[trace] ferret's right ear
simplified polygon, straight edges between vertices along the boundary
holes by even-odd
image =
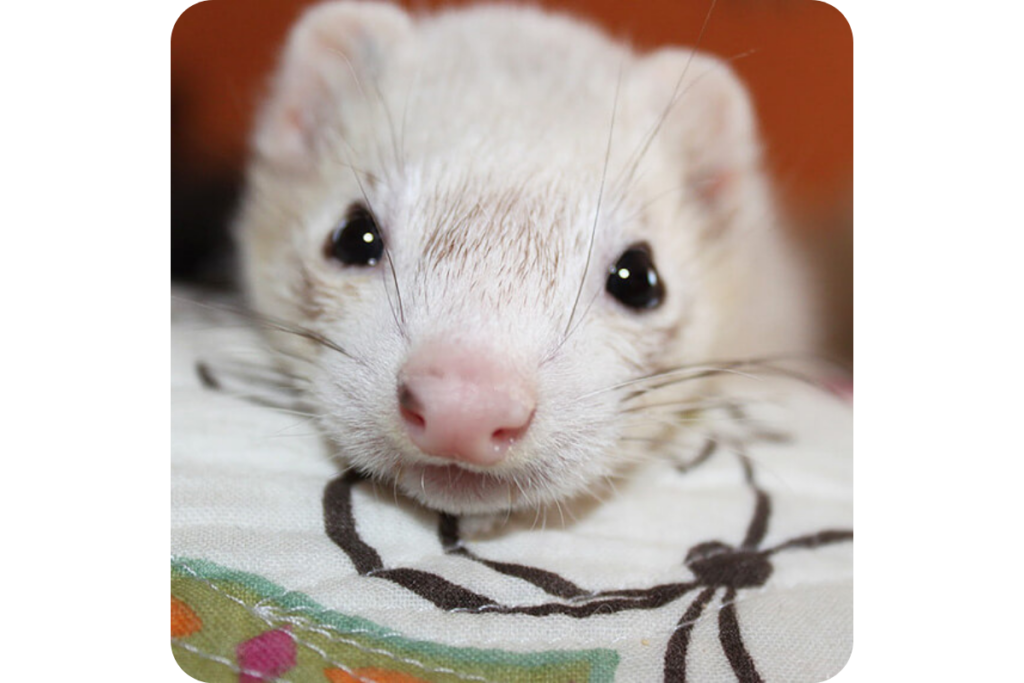
[[[364,90],[372,82],[389,48],[412,31],[412,18],[402,10],[388,3],[338,1],[316,6],[304,13],[292,29],[284,49],[282,60],[272,84],[270,97],[258,117],[252,149],[259,159],[285,170],[300,171],[311,167],[318,152],[318,142],[332,132],[325,127],[338,126],[342,105],[350,100],[369,96]]]
[[[761,162],[761,152],[751,98],[743,84],[725,61],[690,49],[666,48],[645,57],[638,63],[638,79],[647,86],[663,117],[658,142],[680,156],[685,167],[686,181],[698,197],[714,210],[728,210],[744,196],[743,189]],[[666,95],[670,96],[667,108],[663,109]]]

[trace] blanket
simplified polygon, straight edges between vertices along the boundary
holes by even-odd
[[[760,423],[722,435],[710,426],[685,459],[654,459],[615,484],[614,491],[578,510],[513,515],[491,535],[467,537],[458,518],[428,510],[336,463],[310,416],[280,410],[218,385],[214,358],[235,354],[260,362],[261,343],[255,332],[231,315],[176,299],[172,303],[172,443],[171,644],[181,669],[201,681],[436,682],[577,681],[821,681],[842,669],[852,649],[852,412],[847,402],[792,381],[773,388],[780,406],[767,429]]]

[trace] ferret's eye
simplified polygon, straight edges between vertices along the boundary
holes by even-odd
[[[376,221],[368,209],[361,204],[353,204],[349,209],[344,219],[331,233],[325,246],[325,256],[346,265],[375,266],[382,257],[384,245]]]
[[[649,246],[645,244],[638,244],[627,249],[610,269],[606,285],[606,291],[627,307],[639,310],[653,309],[661,303],[665,294],[664,286],[654,265]]]

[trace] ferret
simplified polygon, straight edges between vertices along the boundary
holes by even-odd
[[[657,447],[637,434],[675,434],[670,416],[703,405],[714,392],[710,377],[748,359],[806,352],[813,344],[813,325],[798,262],[786,241],[765,171],[751,98],[725,61],[684,47],[641,54],[575,18],[522,7],[492,5],[413,15],[389,3],[340,1],[307,9],[292,29],[253,133],[245,196],[236,226],[248,303],[264,321],[282,367],[299,379],[323,431],[345,463],[437,511],[485,516],[576,499]]]

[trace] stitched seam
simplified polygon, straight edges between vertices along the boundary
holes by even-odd
[[[341,637],[346,633],[328,624],[320,624],[324,628],[320,628],[303,617],[288,617],[275,612],[272,607],[267,610],[275,617],[281,620],[294,625],[304,630],[317,633],[326,637],[333,642],[338,642],[348,644],[366,652],[383,654],[401,662],[414,665],[428,672],[450,674],[465,680],[489,682],[486,678],[470,674],[464,674],[449,668],[432,668],[416,660],[400,657],[388,651],[367,647],[355,641]]]
[[[185,562],[180,562],[179,566],[188,572],[196,579],[227,598],[238,604],[269,626],[274,627],[277,625],[273,621],[264,616],[240,599],[223,590],[206,578],[201,576]],[[362,678],[351,669],[343,664],[332,659],[316,645],[299,639],[296,635],[286,631],[288,635],[296,644],[304,646],[320,655],[323,660],[343,671],[362,683],[374,683],[374,681]]]
[[[271,679],[261,672],[240,667],[227,658],[203,651],[193,645],[182,642],[176,639],[172,639],[172,646],[181,648],[200,657],[223,665],[229,668],[236,673],[244,674],[258,678],[265,681],[272,681],[275,683],[291,683],[288,679],[277,677]]]
[[[294,623],[303,618],[299,617],[289,618],[275,614],[272,607],[254,608],[238,598],[226,592],[204,577],[195,572],[186,562],[178,562],[180,566],[190,573],[195,579],[207,585],[214,590],[235,602],[268,625],[275,626],[281,623],[297,625],[304,630],[312,632],[317,632],[334,642],[335,638],[314,628]],[[366,647],[354,641],[339,638],[337,642],[342,642],[365,652],[376,654],[382,654],[396,661],[410,664],[418,667],[426,671],[438,673],[448,673],[462,679],[491,683],[488,679],[473,675],[459,673],[453,670],[443,669],[433,669],[416,660],[406,659],[386,651]],[[375,683],[357,675],[349,668],[342,664],[331,659],[322,649],[307,641],[302,640],[288,631],[289,636],[298,644],[302,645],[316,652],[326,661],[336,666],[363,683]],[[276,621],[264,613],[268,612],[277,617]],[[336,633],[343,634],[340,630],[334,629]]]

